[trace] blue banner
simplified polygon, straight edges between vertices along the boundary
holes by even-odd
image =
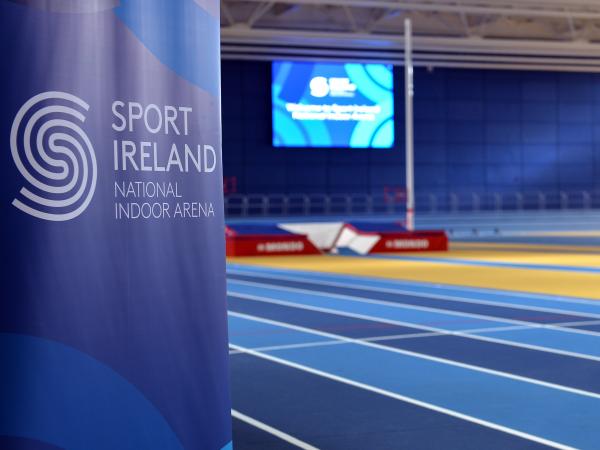
[[[2,257],[0,309],[0,449],[29,449],[110,450],[220,449],[232,447],[227,350],[219,72],[219,3],[213,0],[0,0],[0,48],[3,64],[0,73],[0,148],[4,149],[0,169],[2,225],[1,237]]]

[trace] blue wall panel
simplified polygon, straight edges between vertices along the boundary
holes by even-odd
[[[435,69],[431,71],[418,68],[415,72],[415,156],[416,188],[420,193],[476,191],[480,193],[542,190],[552,192],[600,188],[600,105],[600,75],[588,74],[486,70]],[[396,100],[396,146],[388,150],[275,149],[271,145],[270,62],[225,61],[222,66],[223,86],[223,142],[225,175],[237,177],[238,193],[382,193],[386,187],[399,187],[404,184],[403,71],[395,69]]]

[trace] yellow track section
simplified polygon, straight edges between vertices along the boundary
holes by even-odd
[[[595,267],[600,269],[600,253],[596,254],[591,253],[585,254],[579,254],[572,252],[559,253],[543,252],[529,252],[522,250],[518,251],[499,251],[464,249],[459,249],[455,250],[453,246],[451,252],[432,252],[413,254],[397,254],[397,256],[418,258],[421,257],[452,259],[462,259],[467,261],[496,263],[559,266],[582,267]]]
[[[600,274],[551,270],[539,270],[516,268],[485,267],[417,261],[336,256],[271,256],[263,257],[232,258],[228,261],[233,263],[284,269],[312,271],[413,281],[505,290],[512,290],[533,293],[590,298],[600,300]],[[565,255],[556,255],[557,260]],[[423,256],[432,255],[423,252]],[[451,253],[444,254],[447,258]]]

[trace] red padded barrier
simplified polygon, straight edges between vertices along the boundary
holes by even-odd
[[[321,252],[304,235],[228,235],[226,239],[226,254],[231,257],[236,256],[259,256],[282,255],[303,255],[320,254]]]
[[[415,232],[389,232],[375,233],[381,235],[381,238],[369,253],[387,253],[410,252],[437,251],[448,251],[448,237],[444,231],[417,231]]]

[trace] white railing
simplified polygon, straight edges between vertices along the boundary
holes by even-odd
[[[233,194],[225,197],[225,213],[229,217],[284,216],[374,215],[402,215],[406,211],[402,199],[382,194],[272,194],[268,195],[258,194]],[[488,193],[462,192],[416,194],[416,210],[421,213],[447,213],[490,211],[591,209],[600,208],[600,191],[544,192],[538,191],[505,193],[495,192]]]

